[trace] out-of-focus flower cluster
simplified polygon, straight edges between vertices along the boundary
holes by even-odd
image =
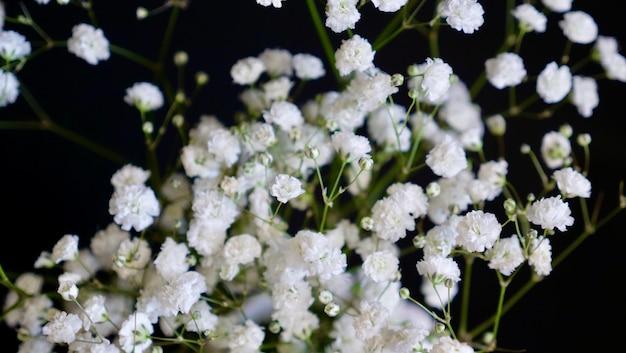
[[[150,352],[173,351],[224,352],[473,352],[476,346],[487,352],[497,349],[495,328],[503,315],[498,310],[485,330],[470,332],[465,311],[453,316],[449,303],[459,295],[472,266],[485,263],[504,288],[513,280],[535,281],[552,273],[552,241],[578,222],[594,227],[585,207],[575,218],[570,202],[586,202],[593,194],[586,164],[591,137],[566,125],[557,131],[546,131],[541,141],[530,141],[520,149],[536,169],[540,189],[522,196],[510,182],[509,165],[501,149],[485,150],[487,138],[506,143],[508,118],[519,116],[532,102],[550,107],[573,105],[583,118],[591,117],[599,102],[597,78],[577,74],[570,61],[550,57],[538,73],[525,68],[523,37],[546,33],[547,22],[557,20],[564,44],[586,46],[591,63],[605,79],[626,82],[626,62],[614,37],[601,35],[591,15],[573,8],[571,0],[509,1],[506,15],[516,25],[501,29],[511,40],[476,69],[484,75],[471,84],[434,50],[430,56],[416,58],[404,73],[389,72],[376,64],[376,55],[386,47],[360,34],[357,25],[368,22],[360,13],[362,6],[397,15],[403,22],[396,30],[416,27],[436,44],[437,31],[456,31],[466,36],[482,30],[486,10],[478,0],[413,1],[409,0],[330,0],[308,3],[322,38],[328,39],[328,31],[344,39],[324,57],[272,47],[231,64],[231,83],[239,85],[242,108],[234,117],[219,117],[209,113],[195,118],[184,115],[185,95],[166,100],[162,82],[135,82],[119,95],[142,119],[142,136],[153,153],[163,134],[176,129],[184,142],[175,169],[164,170],[165,163],[125,164],[111,177],[110,225],[89,238],[66,233],[50,251],[44,250],[32,270],[2,282],[10,291],[3,304],[4,322],[16,330],[21,352],[50,352],[63,345],[71,352]],[[20,70],[38,48],[19,31],[36,23],[27,13],[6,13],[0,4],[0,108],[15,103],[20,95]],[[109,43],[104,29],[89,23],[77,23],[65,43],[68,52],[91,65],[104,65],[111,55],[132,56]],[[509,102],[508,110],[486,113],[474,99],[485,85],[512,93],[499,98]],[[297,88],[314,80],[331,79],[334,73],[338,88],[296,98]],[[189,2],[169,0],[158,11],[185,12]],[[513,95],[517,87],[535,87],[527,102],[517,102]],[[286,0],[256,0],[259,5],[287,10]],[[179,51],[175,56],[176,66],[185,67],[187,54]],[[199,88],[207,84],[206,73],[196,75]],[[432,5],[434,16],[419,10],[424,4]],[[419,286],[403,281],[408,275],[419,279]],[[141,20],[151,13],[142,7],[136,13]],[[404,257],[414,259],[410,267],[400,266]],[[90,12],[91,1],[77,1]],[[53,286],[43,281],[53,274]],[[574,158],[577,150],[587,157]]]

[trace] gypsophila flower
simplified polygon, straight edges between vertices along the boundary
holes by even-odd
[[[543,136],[541,146],[541,155],[548,168],[554,169],[562,167],[570,157],[571,149],[571,144],[568,138],[559,132],[555,131],[550,131]]]
[[[470,353],[474,352],[474,349],[466,343],[457,340],[447,336],[439,338],[438,342],[431,347],[430,353],[449,353],[453,352],[458,353]]]
[[[25,57],[31,53],[31,45],[22,34],[12,30],[0,30],[0,55],[6,62],[10,62],[15,60],[19,60]]]
[[[68,344],[74,341],[78,332],[82,327],[82,322],[78,316],[78,315],[72,313],[68,313],[64,311],[59,311],[54,314],[54,316],[46,325],[42,327],[42,334],[46,336],[49,341],[56,343],[64,343]]]
[[[91,65],[96,65],[101,61],[109,59],[110,55],[109,47],[109,43],[107,39],[104,35],[102,29],[96,28],[88,24],[76,24],[72,29],[72,37],[67,40],[68,51],[83,59]]]
[[[139,82],[126,89],[126,94],[124,97],[124,101],[128,104],[137,108],[141,112],[149,112],[158,109],[164,105],[164,98],[159,88],[154,84],[147,82]]]
[[[371,150],[371,146],[367,138],[348,131],[339,131],[332,134],[331,137],[332,144],[335,150],[347,161],[353,161],[358,160],[367,155],[368,155]]]
[[[228,345],[230,352],[235,353],[250,353],[259,352],[259,349],[265,337],[265,334],[261,327],[251,320],[246,320],[243,325],[236,325],[229,334]]]
[[[287,0],[256,0],[257,4],[264,6],[270,6],[270,5],[276,8],[281,8],[282,6],[282,2]]]
[[[264,62],[260,59],[256,57],[247,57],[237,61],[231,68],[230,73],[234,83],[241,85],[249,85],[255,83],[259,78],[266,70]]]
[[[544,6],[545,6],[551,10],[556,12],[560,12],[560,13],[568,11],[571,9],[573,0],[541,0]]]
[[[57,291],[65,301],[72,301],[76,299],[78,296],[79,290],[75,282],[71,281],[60,281],[59,284]]]
[[[54,246],[52,251],[51,260],[58,264],[63,261],[70,261],[75,259],[78,255],[78,248],[79,236],[71,234],[65,234]]]
[[[395,12],[402,8],[407,2],[409,0],[372,0],[373,5],[379,10],[385,12]]]
[[[224,245],[223,254],[224,260],[232,264],[246,264],[251,263],[255,259],[260,257],[262,249],[258,239],[249,234],[241,234],[239,235],[231,236]]]
[[[189,263],[187,262],[187,258],[189,251],[185,243],[176,243],[176,241],[170,237],[165,239],[162,245],[159,253],[153,262],[156,267],[157,272],[166,279],[169,280],[181,275],[189,269]]]
[[[497,241],[491,249],[487,250],[486,255],[489,259],[489,263],[488,264],[489,268],[498,270],[501,273],[506,276],[510,276],[513,271],[525,260],[523,251],[517,235],[515,234],[507,238],[502,238]]]
[[[376,282],[389,281],[393,280],[398,270],[399,260],[396,255],[387,250],[376,252],[368,255],[365,259],[362,266],[364,273]]]
[[[540,73],[537,79],[536,90],[545,103],[556,103],[562,100],[569,92],[572,86],[572,76],[569,67],[565,65],[559,66],[553,61],[548,63]]]
[[[263,113],[263,117],[266,122],[273,124],[283,131],[289,132],[293,129],[301,126],[304,122],[304,118],[299,108],[293,103],[286,101],[277,101],[273,102],[269,110]]]
[[[525,31],[534,31],[540,33],[546,32],[547,20],[546,15],[538,11],[533,5],[526,3],[516,6],[512,11],[513,16],[519,21],[520,27]]]
[[[127,231],[133,228],[137,231],[141,231],[152,224],[160,212],[160,208],[159,203],[153,190],[145,185],[139,184],[123,185],[116,189],[110,199],[109,204],[109,213],[114,216],[114,221],[121,226],[122,229]]]
[[[540,226],[544,229],[549,230],[556,228],[562,232],[566,230],[567,227],[573,225],[575,219],[570,215],[571,211],[568,204],[561,200],[561,195],[554,197],[543,198],[532,203],[527,211],[528,220],[532,223]]]
[[[586,118],[591,117],[594,109],[599,105],[599,98],[597,84],[596,80],[594,78],[575,75],[573,78],[573,82],[571,100],[576,107],[580,115]]]
[[[358,0],[330,0],[326,3],[325,12],[327,17],[325,23],[326,26],[336,33],[340,33],[348,29],[354,29],[356,23],[360,20],[361,16],[357,8]]]
[[[122,324],[118,334],[121,347],[122,350],[127,353],[136,352],[144,352],[152,343],[151,335],[154,331],[154,328],[147,315],[140,312],[135,312],[128,317]]]
[[[112,175],[111,180],[111,185],[116,189],[126,185],[143,184],[147,181],[150,176],[150,171],[144,169],[140,167],[130,164],[126,164],[119,169]]]
[[[363,340],[373,337],[384,327],[390,314],[388,309],[383,306],[380,302],[374,302],[362,301],[359,306],[359,314],[353,318],[353,325],[355,332],[355,336],[360,339]]]
[[[484,22],[483,13],[484,15],[484,10],[481,4],[476,0],[446,0],[441,3],[440,14],[450,26],[458,31],[462,31],[467,34],[470,34],[479,29]]]
[[[12,72],[6,72],[0,68],[0,107],[3,107],[13,103],[16,101],[19,94],[19,82],[16,77]]]
[[[322,60],[316,56],[310,54],[302,53],[298,53],[293,56],[292,60],[292,64],[295,72],[295,76],[301,79],[306,80],[314,80],[322,77],[325,75],[325,71]]]
[[[596,40],[598,33],[598,28],[593,18],[588,14],[582,11],[572,11],[564,14],[563,16],[563,20],[559,21],[559,25],[566,37],[574,43],[584,44],[588,44]]]
[[[284,174],[280,174],[275,177],[274,183],[270,187],[270,194],[278,199],[277,200],[283,203],[287,203],[288,201],[301,195],[306,191],[301,187],[302,184],[300,180],[292,176]]]
[[[563,195],[564,198],[572,198],[574,197],[589,198],[591,193],[591,183],[584,175],[570,167],[569,167],[554,171],[553,176],[559,189]]]
[[[340,74],[344,76],[348,75],[354,71],[361,72],[373,67],[373,63],[375,52],[372,48],[368,40],[358,35],[354,35],[350,39],[344,40],[335,53],[335,64]]]
[[[552,269],[552,248],[549,238],[539,237],[532,240],[530,246],[530,255],[528,259],[528,262],[538,276],[546,276],[550,274]]]
[[[456,239],[457,244],[461,245],[464,249],[470,252],[482,252],[486,249],[491,249],[498,239],[502,228],[496,217],[493,213],[485,212],[478,210],[474,210],[465,214],[460,220],[456,228],[458,235]]]
[[[420,87],[427,99],[432,102],[436,102],[446,95],[451,86],[450,79],[453,71],[450,65],[446,63],[440,58],[427,58],[425,63],[420,66],[419,70],[423,75],[420,83]]]
[[[443,137],[443,139],[429,151],[426,157],[426,163],[435,174],[446,178],[453,177],[468,166],[465,153],[459,141],[451,135],[448,134]]]
[[[487,59],[485,62],[485,67],[488,81],[496,88],[501,89],[506,87],[515,86],[521,83],[526,76],[526,72],[522,58],[517,53],[501,53],[494,58]]]
[[[417,262],[416,267],[420,275],[425,276],[433,285],[441,284],[446,280],[450,280],[453,282],[457,282],[461,280],[461,274],[457,263],[452,258],[436,255],[423,258],[423,259]]]

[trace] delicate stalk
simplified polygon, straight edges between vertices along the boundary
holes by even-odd
[[[343,80],[337,69],[335,65],[334,53],[335,51],[324,25],[316,5],[315,0],[306,0],[308,9],[316,31],[321,44],[334,76],[336,81],[340,86],[343,85]]]

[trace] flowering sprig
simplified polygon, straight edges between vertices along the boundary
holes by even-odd
[[[573,129],[569,124],[544,134],[541,143],[529,142],[520,149],[535,168],[540,182],[537,190],[516,189],[505,149],[508,120],[526,116],[546,118],[570,103],[584,119],[590,117],[599,102],[596,79],[579,74],[570,52],[575,45],[589,45],[587,54],[605,79],[626,81],[624,60],[613,37],[602,37],[592,16],[572,9],[572,1],[507,2],[503,45],[483,62],[478,79],[470,85],[441,52],[439,35],[450,30],[466,36],[480,31],[487,18],[479,0],[385,0],[366,2],[352,0],[306,1],[326,58],[272,47],[232,63],[229,82],[241,88],[242,109],[225,120],[212,114],[188,115],[202,87],[210,83],[205,72],[197,72],[193,95],[182,85],[172,86],[164,73],[165,57],[171,54],[178,78],[183,77],[189,57],[182,51],[172,53],[170,46],[177,17],[193,6],[187,1],[169,1],[155,10],[137,9],[139,21],[167,12],[171,13],[158,59],[154,62],[108,42],[106,28],[98,28],[91,1],[63,2],[84,8],[88,23],[77,23],[66,42],[53,42],[23,6],[15,18],[1,13],[0,55],[4,61],[0,75],[0,106],[5,107],[23,96],[46,128],[117,161],[121,160],[105,148],[55,125],[19,80],[21,70],[49,50],[60,46],[90,65],[105,65],[113,53],[154,71],[154,78],[132,83],[119,96],[139,118],[146,151],[145,166],[123,162],[110,179],[112,192],[108,208],[112,223],[81,245],[79,235],[64,234],[50,252],[43,250],[34,269],[10,279],[0,267],[0,281],[9,291],[3,309],[4,322],[19,333],[21,351],[52,351],[57,344],[75,352],[213,351],[236,352],[278,351],[401,352],[494,351],[502,348],[497,340],[506,312],[585,240],[624,208],[622,203],[600,219],[598,208],[590,214],[586,204],[595,192],[588,177],[591,137],[581,133],[576,140],[584,155],[581,163],[572,145]],[[544,33],[548,14],[563,14],[558,23],[566,45],[561,58],[549,58],[537,73],[526,67],[524,39],[533,32]],[[405,66],[405,74],[389,72],[376,59],[400,33],[411,30],[426,37],[431,52]],[[469,328],[473,270],[484,264],[498,279],[499,293],[493,316]],[[570,202],[578,198],[585,230],[553,259],[552,241],[571,229],[576,222]],[[358,32],[368,19],[360,13],[367,5],[378,12],[394,14],[373,42]],[[172,128],[182,144],[173,164],[160,158],[157,151]],[[324,77],[329,70],[337,86],[305,96],[303,87]],[[483,110],[477,101],[490,88],[489,96],[508,89],[496,111]],[[36,49],[18,30],[32,27],[45,43]],[[259,5],[281,9],[291,2],[256,0]],[[514,279],[525,283],[511,295],[507,290]],[[452,302],[460,294],[460,314],[454,316]],[[494,151],[486,147],[492,138],[499,143]],[[420,287],[405,279],[419,278]],[[408,257],[413,267],[400,265]],[[330,36],[341,36],[334,46]],[[51,275],[54,285],[43,281]]]

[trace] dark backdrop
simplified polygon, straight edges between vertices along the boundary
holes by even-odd
[[[8,272],[28,270],[42,250],[49,250],[64,233],[81,235],[81,246],[87,246],[90,236],[113,220],[107,211],[111,193],[110,176],[121,166],[49,132],[0,130],[0,151],[3,161],[0,176],[4,205],[0,217],[4,242],[0,249],[0,263]],[[502,346],[534,352],[573,352],[594,351],[610,342],[621,342],[622,327],[613,320],[625,314],[625,292],[621,283],[624,266],[621,257],[625,244],[623,215],[589,239],[544,282],[539,284],[504,319],[501,341]],[[195,71],[204,70],[211,76],[210,82],[187,114],[192,123],[202,113],[214,114],[226,121],[232,119],[234,109],[240,108],[235,95],[241,89],[230,83],[229,69],[238,58],[258,54],[266,47],[280,47],[324,57],[301,0],[287,0],[281,10],[254,6],[254,0],[208,1],[191,0],[188,10],[182,12],[171,50],[187,50],[190,58],[187,80],[190,88]],[[31,92],[54,121],[129,158],[134,163],[143,165],[143,146],[138,115],[121,100],[125,89],[135,82],[152,79],[149,72],[116,55],[94,68],[60,48],[52,50],[29,62],[19,74],[22,85]],[[520,120],[510,123],[511,138],[519,142],[538,142],[545,130],[558,128],[566,119],[573,123],[577,132],[592,133],[592,179],[596,196],[604,189],[604,212],[617,203],[617,183],[626,176],[623,102],[626,97],[626,84],[603,80],[600,85],[601,102],[592,119],[583,119],[570,107],[565,107],[558,116],[535,124]],[[168,17],[166,13],[140,22],[133,21],[136,5],[151,6],[154,1],[105,2],[94,1],[99,23],[110,41],[122,47],[137,48],[147,57],[155,58],[158,52],[159,39]],[[484,31],[471,36],[444,30],[442,34],[451,45],[440,54],[469,83],[478,73],[472,70],[491,54],[501,41],[485,31],[498,23],[499,13],[491,11],[495,1],[483,1],[486,11]],[[399,43],[376,54],[375,64],[389,72],[403,72],[408,64],[422,62],[428,54],[426,42],[414,33],[399,37]],[[29,0],[24,2],[33,16],[54,39],[66,40],[73,24],[87,20],[83,12],[76,8],[61,7],[53,3],[42,7]],[[597,20],[601,34],[618,37],[622,44],[626,43],[626,28],[623,21],[625,6],[622,2],[574,1],[574,6],[591,14]],[[535,47],[537,56],[523,56],[537,73],[548,57],[560,53],[562,42],[545,41]],[[35,117],[21,96],[16,103],[0,110],[0,119],[27,120]],[[485,113],[498,111],[494,101],[495,90],[487,88],[478,101]],[[521,186],[533,172],[529,163],[523,158],[521,165],[511,168]],[[374,30],[364,27],[372,8],[370,3],[363,10],[363,24],[358,24],[355,32],[366,36]],[[554,245],[556,252],[573,234],[558,235]],[[1,332],[4,343],[14,342],[14,335],[3,326]],[[16,14],[17,2],[4,0],[8,13]],[[177,153],[179,146],[167,143],[163,153]],[[486,300],[477,309],[492,310],[492,301]],[[321,88],[332,81],[314,82],[313,89]],[[477,53],[490,47],[483,58]],[[490,284],[496,279],[488,278],[482,282]],[[342,37],[333,35],[336,44]]]

